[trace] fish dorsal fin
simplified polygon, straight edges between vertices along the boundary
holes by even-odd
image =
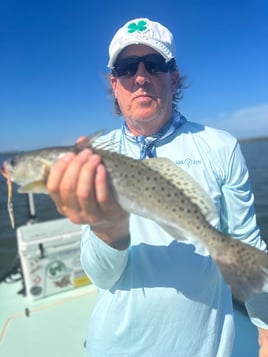
[[[149,167],[153,170],[159,173],[163,177],[169,181],[186,195],[192,202],[198,206],[202,213],[205,217],[207,221],[211,221],[217,217],[217,213],[216,208],[214,204],[209,196],[189,174],[179,167],[168,158],[150,158],[142,161],[145,165]]]
[[[119,141],[117,140],[118,141],[111,140],[111,137],[107,138],[106,132],[103,130],[94,133],[88,137],[89,143],[91,147],[98,149],[111,151],[116,152],[120,151],[119,150]]]
[[[100,137],[105,135],[106,131],[103,129],[98,131],[97,131],[93,133],[88,136],[88,139],[90,143],[94,143],[94,141],[95,141],[100,138]]]
[[[82,140],[80,140],[73,145],[74,150],[72,150],[76,153],[78,153],[82,150],[86,148],[90,148],[96,146],[100,138],[104,135],[105,131],[103,130],[99,130],[85,137],[84,136]]]

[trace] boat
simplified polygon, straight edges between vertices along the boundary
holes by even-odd
[[[28,223],[17,228],[16,233],[18,245],[18,254],[15,261],[2,279],[0,286],[0,356],[7,357],[56,357],[60,356],[69,357],[81,357],[86,356],[87,323],[97,299],[97,289],[75,263],[76,269],[67,265],[71,258],[74,263],[79,257],[79,236],[81,232],[81,227],[72,223],[67,218],[59,218],[54,220],[43,222],[36,222],[31,219]],[[236,329],[233,357],[258,357],[257,329],[249,320],[244,306],[234,301],[234,313]],[[29,195],[30,211],[34,211],[32,197]]]

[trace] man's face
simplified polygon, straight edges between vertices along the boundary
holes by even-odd
[[[178,83],[179,76],[177,71],[149,73],[146,69],[144,63],[139,62],[136,74],[116,76],[111,76],[111,84],[116,98],[130,130],[136,135],[151,135],[160,129],[172,116],[172,100],[173,96],[176,92]],[[144,45],[132,45],[125,48],[120,54],[117,63],[131,56],[143,56],[151,54],[159,54],[154,49]]]

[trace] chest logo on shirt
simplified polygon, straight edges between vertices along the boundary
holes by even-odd
[[[194,165],[201,165],[203,161],[194,159],[188,158],[183,159],[185,160],[178,160],[174,163],[176,163],[176,165],[180,166],[184,165],[188,168],[189,168]]]

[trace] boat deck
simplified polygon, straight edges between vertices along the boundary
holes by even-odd
[[[0,320],[0,356],[5,357],[30,357],[34,356],[43,357],[73,357],[86,356],[85,342],[86,340],[88,319],[97,297],[96,289],[91,285],[56,295],[40,300],[32,301],[25,297],[18,296],[17,291],[20,289],[18,283],[12,284],[1,283],[0,288],[1,305]]]
[[[43,299],[33,301],[26,297],[19,296],[17,292],[21,289],[21,282],[17,282],[12,284],[0,283],[0,357],[57,357],[61,356],[68,357],[86,357],[85,340],[86,342],[88,319],[97,298],[97,293],[96,288],[92,285],[57,294]],[[239,306],[235,306],[236,336],[234,350],[232,357],[258,357],[257,330],[250,322],[248,318]]]

